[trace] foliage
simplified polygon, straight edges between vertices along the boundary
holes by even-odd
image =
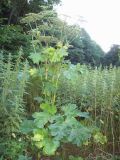
[[[54,4],[57,4],[61,1],[59,0],[47,0],[49,1],[41,0],[16,0],[18,1],[14,0],[7,0],[3,1],[4,0],[0,1],[0,14],[3,20],[2,24],[9,24],[7,25],[14,24],[18,24],[19,22],[20,17],[24,17],[25,15],[26,14],[31,12],[34,13],[39,13],[41,11],[41,7],[39,6],[51,6],[50,9],[52,9]]]
[[[0,62],[0,109],[0,129],[1,127],[0,134],[0,156],[2,156],[5,158],[15,159],[17,158],[17,154],[22,151],[23,145],[19,140],[20,140],[19,129],[19,127],[23,117],[24,111],[23,106],[24,108],[23,96],[25,91],[27,70],[27,64],[21,64],[21,67],[20,65],[20,61],[21,57],[18,58],[15,65],[11,62],[11,56],[9,55],[8,61],[1,55]],[[22,72],[22,79],[19,79],[20,71]],[[7,61],[7,63],[3,61]]]
[[[55,157],[55,158],[75,160],[83,159],[80,156],[84,157],[89,160],[96,159],[119,159],[119,156],[115,156],[119,150],[119,130],[118,126],[120,121],[119,116],[120,111],[119,107],[120,103],[120,68],[113,67],[109,64],[119,66],[119,46],[115,44],[105,56],[100,46],[93,41],[85,30],[76,25],[69,25],[57,17],[57,13],[53,9],[53,5],[58,4],[61,0],[29,0],[2,0],[0,3],[0,22],[1,26],[0,31],[0,101],[0,159],[21,160],[40,159],[42,154]],[[71,150],[75,150],[75,146],[80,147],[78,155],[72,154],[72,152],[68,155],[66,148],[67,145],[74,145]],[[79,63],[84,64],[90,64],[93,66],[98,66],[101,62],[103,66],[109,66],[109,69],[100,67],[94,67],[94,69],[89,66],[81,66]],[[27,62],[23,62],[24,57],[28,57],[31,66],[28,73],[28,66]],[[18,57],[18,51],[21,47],[24,52],[24,55]],[[72,63],[78,65],[73,65],[64,59],[70,60]],[[27,109],[27,114],[25,111],[25,106]],[[20,127],[22,121],[21,132]],[[20,25],[20,19],[22,23]],[[25,83],[29,80],[29,83]]]
[[[94,152],[95,148],[99,148],[106,152],[106,151],[114,155],[119,148],[118,149],[119,133],[119,129],[115,127],[119,125],[119,117],[120,93],[119,88],[120,90],[120,76],[119,78],[120,73],[120,69],[115,67],[113,69],[112,66],[109,70],[106,68],[102,69],[104,68],[101,67],[93,69],[93,68],[77,64],[76,66],[70,64],[70,66],[66,68],[67,67],[61,69],[61,74],[56,97],[56,104],[59,108],[59,106],[64,106],[69,104],[69,103],[73,104],[77,104],[78,107],[81,111],[86,112],[90,112],[90,113],[95,121],[96,125],[100,128],[101,128],[103,134],[97,132],[94,136],[94,142],[91,142],[96,145],[91,146],[91,144],[87,142],[86,141],[87,146],[83,146],[83,151],[86,150],[90,150],[90,152]],[[31,73],[32,80],[37,78],[37,79],[37,81],[31,81],[36,84],[41,84],[40,80],[36,77],[38,77],[38,72],[35,68]],[[43,100],[39,97],[41,94],[40,92],[36,90],[36,95],[32,95],[37,98],[33,99],[33,104],[37,99],[38,103],[37,106],[39,106],[39,103],[43,103],[40,101]],[[103,148],[101,145],[97,145],[96,141],[100,143],[98,144],[104,144],[105,142],[105,146]],[[85,122],[89,125],[91,124],[90,120]],[[74,113],[69,108],[70,113]],[[84,120],[84,116],[82,119],[82,116],[80,120]],[[61,112],[62,107],[61,108],[59,111]],[[31,93],[33,93],[32,90]]]
[[[31,48],[30,45],[30,40],[24,32],[28,33],[27,32],[32,29],[32,46],[35,46],[39,44],[39,47],[45,46],[49,45],[55,47],[56,44],[61,40],[64,44],[69,43],[71,47],[68,48],[69,56],[66,58],[69,59],[73,64],[80,63],[84,63],[94,65],[98,65],[100,64],[101,56],[102,58],[104,53],[102,50],[99,45],[92,41],[90,37],[86,31],[82,28],[76,25],[69,25],[65,22],[59,19],[56,12],[52,9],[54,4],[57,4],[61,1],[57,0],[48,0],[47,2],[43,0],[31,0],[29,1],[25,0],[19,1],[10,0],[5,2],[1,1],[1,17],[3,17],[3,19],[1,19],[2,26],[1,31],[2,32],[1,36],[1,40],[0,42],[2,47],[1,49],[6,51],[4,52],[12,52],[16,53],[20,46],[24,47],[25,56],[28,56]],[[21,19],[22,16],[22,24],[20,24],[19,23]],[[11,24],[16,24],[14,25],[16,26],[10,25]],[[19,24],[20,26],[15,25]],[[37,38],[36,40],[36,36],[37,34]]]
[[[113,45],[108,53],[104,55],[103,59],[102,60],[102,64],[105,66],[110,66],[112,64],[114,66],[120,66],[120,47],[119,49],[120,46],[118,45]]]
[[[29,36],[28,36],[25,34],[23,34],[23,30],[21,26],[17,25],[16,26],[12,25],[7,26],[6,24],[6,26],[2,26],[0,29],[0,50],[5,54],[3,55],[7,55],[8,57],[9,53],[11,53],[13,58],[13,55],[18,55],[20,48],[21,46],[26,55],[29,53],[25,53],[29,50],[30,50],[30,41]]]
[[[10,53],[13,55],[18,55],[18,50],[19,52],[20,47],[22,47],[24,52],[24,56],[25,58],[29,56],[29,52],[31,51],[31,46],[29,36],[27,35],[27,31],[29,30],[26,25],[20,24],[20,19],[27,14],[32,12],[34,15],[34,13],[38,13],[44,10],[48,10],[48,15],[53,8],[54,3],[55,4],[57,4],[61,1],[57,0],[50,0],[46,1],[42,0],[29,0],[31,1],[25,0],[7,0],[3,1],[4,0],[0,1],[0,22],[1,26],[0,31],[0,51],[1,51],[5,54],[3,55],[7,55]],[[41,37],[43,39],[44,39],[44,35],[43,38]],[[47,38],[51,39],[50,37]],[[45,26],[44,24],[43,26]]]
[[[64,60],[64,57],[68,55],[66,51],[67,47],[62,45],[63,44],[59,42],[56,47],[57,48],[49,47],[44,48],[41,52],[33,53],[31,53],[30,58],[37,67],[30,70],[30,73],[31,77],[39,77],[39,84],[41,87],[40,92],[41,90],[41,96],[34,99],[38,100],[38,105],[40,102],[40,110],[37,111],[39,112],[35,112],[32,116],[34,120],[33,121],[29,120],[25,120],[22,125],[21,131],[24,133],[29,135],[29,138],[31,142],[32,140],[32,145],[37,147],[38,149],[38,153],[37,157],[40,157],[40,151],[42,151],[42,154],[52,156],[50,155],[55,155],[56,151],[60,148],[62,148],[63,143],[71,143],[76,145],[79,147],[85,143],[86,142],[88,143],[89,140],[94,133],[95,138],[94,138],[97,143],[100,142],[102,143],[107,142],[102,139],[102,134],[97,134],[96,129],[97,128],[93,127],[92,122],[88,125],[84,124],[84,122],[81,122],[77,119],[82,118],[86,119],[89,118],[89,117],[87,112],[82,112],[78,110],[76,105],[74,104],[67,104],[64,106],[59,105],[56,102],[56,98],[57,92],[59,85],[59,81],[60,77],[65,65],[63,64]],[[59,108],[58,110],[57,105]]]
[[[102,67],[97,68],[93,69],[90,67],[82,66],[78,64],[77,66],[72,65],[65,71],[61,72],[64,74],[61,77],[61,83],[58,90],[57,95],[57,102],[60,106],[70,103],[78,104],[77,105],[79,109],[85,112],[89,111],[95,121],[96,124],[100,129],[101,127],[102,133],[107,137],[101,138],[106,141],[105,139],[107,138],[107,143],[105,148],[104,149],[109,151],[111,153],[115,154],[116,150],[120,150],[118,149],[119,133],[119,129],[115,127],[119,125],[119,116],[120,108],[119,110],[120,100],[120,75],[120,68],[112,67],[108,70],[107,68],[102,69]],[[96,140],[101,139],[100,137]]]
[[[76,118],[82,117],[83,118],[88,118],[88,114],[83,112],[81,112],[78,110],[76,105],[68,104],[65,106],[60,106],[59,110],[57,109],[56,104],[56,96],[59,83],[59,79],[61,74],[61,72],[64,67],[64,57],[68,55],[66,51],[67,47],[62,45],[64,44],[59,42],[56,47],[57,48],[49,47],[44,48],[41,52],[39,52],[31,53],[30,58],[33,62],[35,64],[39,67],[38,68],[34,68],[30,70],[30,75],[33,77],[40,77],[41,92],[41,96],[36,98],[38,99],[36,100],[42,99],[42,104],[40,101],[40,111],[34,113],[32,116],[34,120],[33,121],[24,121],[22,125],[22,131],[23,133],[27,133],[32,132],[29,138],[33,141],[33,143],[38,149],[42,150],[42,153],[48,155],[54,155],[56,151],[59,147],[62,147],[62,143],[66,143],[68,142],[78,145],[76,146],[80,146],[86,141],[90,138],[94,130],[94,127],[90,126],[90,127],[79,122]],[[38,157],[40,156],[38,152]],[[33,137],[31,137],[32,135],[33,133]]]
[[[88,118],[88,117],[87,113],[83,113],[78,110],[77,111],[77,106],[72,104],[69,104],[61,108],[61,112],[59,113],[55,107],[56,106],[51,106],[45,103],[40,105],[40,109],[41,107],[43,111],[41,112],[36,112],[33,114],[34,122],[32,122],[34,127],[32,131],[33,133],[33,137],[31,137],[32,140],[37,148],[42,149],[44,155],[54,155],[59,146],[60,148],[62,144],[62,143],[66,143],[68,142],[78,145],[76,146],[81,146],[86,140],[87,142],[89,138],[90,140],[91,135],[93,132],[94,128],[86,126],[78,121],[77,119],[76,121],[76,117],[81,117]],[[23,133],[28,133],[31,129],[31,124],[30,126],[30,130],[26,129],[27,128],[29,127],[27,122],[27,126],[24,124],[26,124],[26,120],[23,124],[24,127],[22,129]]]
[[[92,40],[91,39],[88,33],[82,28],[81,28],[79,32],[77,37],[69,44],[73,46],[70,48],[69,49],[69,53],[70,53],[68,57],[73,64],[81,63],[82,64],[90,64],[94,66],[94,65],[97,66],[95,65],[100,65],[101,59],[104,55],[104,52],[103,51],[97,43]],[[68,40],[69,42],[69,37]]]
[[[42,11],[39,13],[30,13],[25,16],[27,17],[22,18],[21,23],[26,24],[29,26],[30,30],[30,32],[29,32],[32,36],[32,43],[34,48],[39,46],[40,47],[49,46],[47,45],[51,46],[52,44],[56,45],[60,40],[61,42],[61,37],[63,25],[64,25],[63,22],[58,19],[57,14],[55,11],[51,10],[49,10],[49,7],[46,7],[42,6]]]
[[[69,97],[73,97],[74,101],[73,103],[69,100],[71,105],[67,108],[69,101],[63,103],[64,98],[62,89],[62,96],[58,93],[61,93],[58,91],[60,82],[59,79],[63,77],[62,82],[60,89],[68,86],[63,86],[68,82],[69,85],[73,87],[81,82],[83,83],[83,87],[87,87],[85,86],[83,81],[78,82],[81,73],[85,71],[88,73],[88,70],[81,70],[79,65],[75,66],[68,67],[64,62],[64,57],[67,56],[66,48],[68,48],[61,43],[57,43],[56,48],[48,47],[49,43],[48,41],[45,48],[39,48],[41,41],[38,40],[41,38],[41,33],[37,28],[30,31],[33,41],[32,40],[33,47],[35,52],[30,54],[29,58],[33,60],[33,64],[37,65],[29,71],[31,79],[38,83],[37,92],[38,90],[37,96],[33,97],[37,102],[36,111],[33,115],[33,121],[25,121],[23,124],[23,130],[22,128],[23,133],[31,133],[31,136],[29,138],[38,149],[42,151],[43,154],[54,155],[57,149],[62,147],[62,143],[70,142],[79,146],[82,144],[89,144],[86,139],[89,139],[94,130],[91,126],[92,122],[90,121],[89,125],[84,124],[77,121],[76,117],[85,120],[87,115],[82,111],[78,116],[79,110],[74,112],[77,108],[73,106],[69,107],[73,104],[76,104],[81,105],[76,101],[76,99],[73,95]],[[100,132],[95,132],[93,138],[95,143],[99,143],[103,144],[107,142],[106,136],[103,136]],[[38,13],[37,15],[31,14],[22,20],[25,22],[34,23],[42,19]],[[94,115],[95,113],[95,124],[97,124],[96,121],[97,112],[96,105],[94,98],[91,102],[93,102],[91,105],[95,106],[95,112],[90,112]],[[68,121],[68,126],[65,126],[65,118],[61,119],[58,118],[64,116]],[[78,108],[83,111],[87,112],[90,110],[86,110],[83,106]],[[88,96],[87,89],[81,88],[84,90],[79,90],[87,93]],[[67,132],[71,133],[71,129],[73,134],[70,136]],[[63,110],[64,103],[67,109]],[[76,95],[76,91],[71,93],[77,96]],[[95,87],[92,91],[96,92]],[[92,84],[94,87],[94,79]],[[93,88],[90,88],[90,92],[92,93],[91,90]],[[40,103],[40,110],[38,107]],[[40,156],[38,150],[38,157]],[[65,83],[63,82],[65,77]],[[93,94],[90,98],[93,97],[94,93]],[[55,108],[59,106],[59,109]],[[67,114],[66,111],[70,111]],[[33,139],[31,137],[33,133]],[[80,100],[85,100],[83,98]],[[60,103],[58,102],[60,98]],[[71,128],[66,128],[69,126]],[[59,132],[57,135],[57,130]],[[88,107],[85,104],[84,106]],[[87,97],[85,94],[85,98]],[[96,76],[96,69],[95,74]],[[79,102],[82,103],[82,101]],[[95,78],[97,77],[92,77]],[[29,126],[30,123],[30,128]],[[56,129],[54,130],[51,129]]]

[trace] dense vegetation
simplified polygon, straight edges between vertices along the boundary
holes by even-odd
[[[119,45],[114,45],[106,55],[97,43],[92,40],[84,28],[74,25],[69,25],[57,17],[57,13],[53,9],[53,5],[60,3],[60,0],[16,0],[1,0],[0,5],[0,90],[0,160],[96,160],[119,160],[120,149],[119,145],[120,141],[119,135],[120,131],[119,122],[120,124],[120,62],[119,55],[120,57]]]

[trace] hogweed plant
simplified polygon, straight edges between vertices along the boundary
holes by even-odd
[[[39,27],[33,29],[32,26],[37,26],[37,22],[41,22],[41,15],[36,16],[36,19],[32,14],[22,20],[30,25],[31,31],[29,32],[32,37],[33,53],[30,54],[29,58],[32,62],[34,66],[29,71],[29,77],[31,84],[35,80],[37,86],[36,90],[41,93],[36,95],[33,100],[37,101],[35,108],[35,112],[32,115],[31,120],[25,120],[22,124],[21,129],[22,133],[26,134],[26,138],[30,140],[31,147],[37,160],[39,160],[42,155],[46,155],[50,156],[55,155],[59,153],[65,160],[64,147],[63,149],[65,143],[71,143],[76,145],[79,147],[84,144],[88,144],[92,137],[96,143],[103,143],[106,141],[105,137],[101,134],[99,132],[93,124],[89,116],[88,112],[82,112],[76,105],[72,103],[68,103],[64,105],[59,105],[57,102],[58,90],[60,82],[60,78],[65,69],[69,67],[65,62],[64,58],[68,55],[67,51],[68,45],[64,45],[64,43],[60,41],[57,41],[55,46],[53,47],[50,46],[50,41],[46,41],[44,48],[42,45],[41,39],[43,36],[43,32],[39,31]],[[89,125],[83,122],[89,119],[90,121]],[[45,34],[43,38],[48,38]],[[63,151],[61,154],[61,148]],[[50,16],[48,19],[49,20]]]
[[[88,119],[89,117],[88,113],[86,112],[81,112],[75,104],[68,104],[64,106],[61,106],[57,107],[56,99],[58,87],[59,85],[59,79],[64,66],[63,64],[64,58],[67,54],[66,49],[66,47],[61,44],[59,44],[56,49],[51,47],[46,47],[48,48],[43,49],[43,52],[39,54],[34,54],[30,55],[31,60],[32,58],[33,63],[35,63],[39,66],[36,68],[30,69],[30,75],[36,77],[34,76],[40,77],[41,81],[40,85],[42,85],[41,93],[41,97],[37,97],[38,101],[40,98],[42,102],[39,105],[39,111],[34,113],[32,116],[34,120],[25,120],[22,125],[21,129],[23,133],[28,134],[31,141],[32,141],[32,145],[33,145],[38,148],[37,160],[38,158],[39,160],[41,154],[47,155],[52,156],[50,155],[55,155],[58,148],[61,148],[64,143],[70,143],[78,145],[76,146],[80,146],[82,145],[86,142],[90,140],[91,137],[94,133],[94,141],[104,143],[102,134],[98,134],[95,127],[91,124],[91,126],[88,126],[84,123],[80,121],[79,122],[79,118]]]
[[[75,104],[67,104],[64,106],[58,106],[56,99],[57,97],[57,91],[59,87],[59,81],[61,74],[64,69],[65,65],[64,62],[64,58],[67,54],[66,50],[66,46],[63,46],[62,43],[59,43],[56,48],[51,47],[47,47],[43,49],[41,53],[31,53],[30,57],[35,65],[36,63],[37,67],[35,68],[31,68],[29,72],[31,77],[39,77],[41,81],[40,85],[42,85],[41,88],[41,97],[36,97],[36,101],[37,99],[39,103],[39,111],[34,113],[32,116],[34,120],[25,120],[22,125],[21,129],[23,133],[24,133],[30,136],[29,137],[30,141],[32,141],[32,145],[38,149],[37,159],[39,159],[42,154],[52,156],[50,155],[55,155],[57,153],[58,149],[62,148],[63,144],[68,143],[76,144],[79,147],[85,143],[86,141],[86,145],[93,135],[94,139],[98,144],[99,142],[104,143],[107,139],[103,140],[104,136],[100,134],[92,123],[89,126],[79,119],[83,118],[84,120],[89,119],[89,117],[88,112],[81,112]]]

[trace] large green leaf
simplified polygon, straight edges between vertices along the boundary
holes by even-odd
[[[63,124],[55,123],[56,124],[52,124],[49,126],[50,132],[51,130],[51,135],[55,137],[57,140],[61,140],[62,139],[66,136],[65,132],[68,131],[68,132],[70,131],[66,130],[66,128]]]
[[[45,155],[49,155],[50,156],[55,154],[55,152],[59,146],[60,145],[59,141],[57,141],[54,139],[50,138],[46,138],[44,141],[44,145],[43,152]]]
[[[63,57],[68,55],[68,53],[65,48],[59,48],[61,49],[57,49],[57,54],[58,54],[60,58],[64,58]]]
[[[35,127],[34,121],[32,120],[27,120],[23,121],[20,128],[21,132],[26,134],[30,132],[32,132]]]
[[[44,111],[49,113],[53,115],[57,112],[57,109],[55,105],[51,105],[47,103],[42,103],[40,106],[40,108]]]
[[[48,137],[48,130],[43,128],[44,129],[38,129],[34,130],[34,134],[33,132],[34,136],[33,135],[32,140],[36,143],[34,144],[38,147],[36,148],[40,148],[39,149],[43,147],[44,143],[43,145],[43,142],[46,137]]]
[[[67,105],[62,107],[62,109],[64,112],[64,114],[68,117],[80,117],[89,118],[89,113],[87,112],[82,112],[77,109],[78,107],[74,104],[69,104]]]
[[[32,140],[38,142],[42,140],[43,140],[44,136],[43,134],[38,132],[39,133],[34,133],[34,138],[33,136]]]
[[[49,128],[51,132],[52,137],[53,136],[58,140],[64,140],[62,139],[66,140],[70,133],[72,128],[75,126],[78,126],[79,122],[73,117],[69,118],[71,117],[65,119],[62,117],[57,117],[59,118],[55,117],[58,119],[54,119],[57,121],[55,123],[50,125]]]
[[[45,57],[39,53],[30,53],[32,54],[28,57],[34,62],[32,63],[39,64],[39,62],[44,62],[45,61]]]
[[[64,116],[60,115],[55,115],[53,118],[53,122],[55,123],[51,123],[49,126],[50,131],[52,136],[54,136],[57,140],[61,140],[62,139],[66,136],[66,132],[70,132],[67,130],[66,124],[64,118]]]
[[[51,116],[48,112],[36,112],[33,114],[33,118],[35,118],[34,123],[35,121],[35,125],[39,128],[43,128],[46,123],[48,123],[49,120],[50,122]]]
[[[79,112],[76,105],[74,104],[69,104],[67,105],[62,107],[62,109],[64,113],[68,118],[68,116],[71,117],[76,117]]]
[[[56,49],[52,47],[50,47],[46,49],[46,51],[49,57],[49,61],[52,62],[56,62],[60,61],[60,57],[59,56],[56,52]]]
[[[68,137],[68,141],[73,143],[74,144],[78,145],[76,146],[81,146],[83,143],[89,139],[90,139],[92,131],[92,130],[87,127],[85,127],[81,125],[80,125],[78,129],[78,127],[72,128],[70,133]]]

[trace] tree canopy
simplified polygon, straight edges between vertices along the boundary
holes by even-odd
[[[18,1],[14,0],[1,0],[0,3],[0,16],[2,21],[4,21],[4,23],[9,24],[17,24],[19,21],[20,17],[24,17],[26,15],[24,14],[31,13],[39,13],[41,11],[41,7],[39,7],[43,5],[48,6],[50,6],[51,10],[52,9],[54,4],[57,4],[61,1],[59,0],[16,0]]]
[[[120,45],[118,45],[114,44],[114,46],[113,44],[110,50],[110,51],[107,52],[107,55],[106,53],[103,59],[103,62],[102,62],[104,66],[110,66],[111,65],[116,66],[120,66]]]

